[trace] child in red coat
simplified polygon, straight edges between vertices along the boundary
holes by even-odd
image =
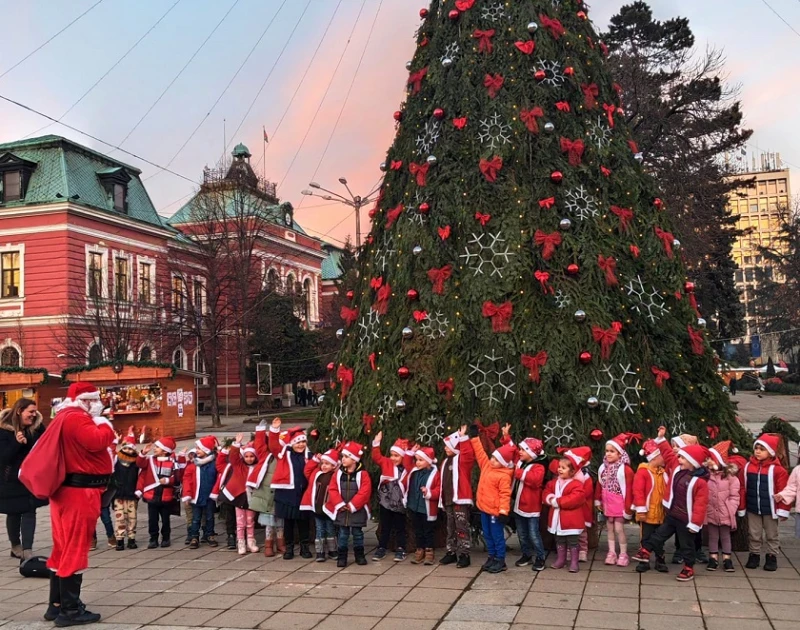
[[[458,431],[444,438],[444,446],[445,456],[440,466],[441,490],[439,501],[439,508],[445,511],[447,531],[446,554],[439,562],[443,565],[457,563],[457,568],[464,568],[470,566],[470,542],[469,521],[473,497],[471,481],[472,472],[475,462],[475,452],[466,434]]]
[[[544,570],[546,554],[540,533],[540,519],[545,470],[543,465],[534,462],[543,455],[544,447],[542,441],[535,438],[527,438],[519,443],[518,461],[514,470],[514,481],[512,491],[512,510],[521,547],[522,556],[514,563],[518,567],[532,564],[534,572]]]
[[[315,519],[315,540],[316,562],[325,562],[328,557],[337,558],[338,554],[333,521],[325,512],[325,507],[329,500],[329,486],[335,472],[339,467],[340,453],[333,448],[320,455],[316,455],[306,463],[304,473],[309,485],[304,494],[300,507],[301,511],[309,511],[314,513]]]
[[[170,519],[174,503],[177,499],[176,486],[180,484],[182,469],[177,465],[173,455],[176,445],[175,440],[170,437],[163,437],[152,444],[147,444],[136,460],[140,472],[137,484],[136,495],[144,500],[148,507],[149,545],[150,550],[159,547],[159,519],[161,523],[161,547],[169,547],[171,543],[171,526]]]
[[[663,502],[668,511],[665,521],[643,544],[634,559],[640,562],[649,562],[651,554],[655,552],[657,556],[663,555],[664,543],[677,533],[680,554],[684,563],[684,567],[677,577],[677,581],[689,581],[694,579],[694,568],[696,549],[694,539],[696,533],[701,530],[705,521],[708,503],[708,471],[702,465],[709,456],[708,449],[700,445],[690,445],[679,448],[676,455],[665,438],[666,428],[660,426],[657,441],[659,450],[665,462],[668,479]]]
[[[557,560],[550,566],[555,569],[562,569],[567,564],[567,549],[570,548],[570,572],[579,572],[579,560],[578,539],[584,529],[585,519],[584,512],[585,496],[583,483],[576,478],[576,474],[591,457],[591,451],[587,446],[568,450],[558,464],[558,476],[550,481],[545,488],[543,503],[550,506],[548,531],[556,536]]]
[[[437,463],[433,449],[429,447],[421,447],[413,450],[415,459],[414,468],[402,479],[404,492],[403,500],[410,514],[415,535],[416,551],[411,563],[430,565],[434,564],[434,539],[435,525],[438,515],[438,505],[441,489],[441,478],[436,467]]]
[[[380,469],[378,492],[380,534],[377,548],[372,558],[373,561],[379,561],[385,558],[391,536],[394,532],[396,546],[394,558],[395,563],[406,559],[406,514],[403,499],[403,480],[413,468],[413,456],[409,450],[408,439],[397,439],[390,449],[388,457],[383,455],[380,450],[383,434],[378,431],[372,443],[372,460]]]
[[[604,515],[607,521],[608,551],[605,561],[606,565],[628,566],[627,540],[624,528],[625,520],[629,520],[633,517],[632,494],[634,475],[626,448],[632,439],[641,438],[640,434],[623,433],[606,442],[604,459],[598,471],[598,480],[595,496],[595,505]],[[616,552],[616,543],[619,543],[619,556]]]
[[[259,548],[255,539],[255,525],[256,513],[249,509],[249,496],[253,490],[248,486],[248,480],[252,477],[258,462],[255,446],[251,443],[243,445],[244,434],[239,433],[234,442],[230,447],[228,455],[228,463],[231,469],[231,474],[221,492],[235,509],[237,550],[239,555],[244,555],[248,552],[253,553],[259,553]]]

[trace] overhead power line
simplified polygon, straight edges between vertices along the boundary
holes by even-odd
[[[762,3],[767,6],[768,9],[774,14],[796,35],[800,38],[800,32],[793,27],[782,15],[771,6],[767,0],[762,0]]]
[[[10,67],[0,75],[0,80],[31,57],[71,27],[103,2],[105,0],[99,0],[75,18],[61,29],[17,62]]]

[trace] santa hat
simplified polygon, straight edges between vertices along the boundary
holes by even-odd
[[[714,445],[708,450],[712,458],[721,466],[726,466],[728,462],[729,452],[732,446],[732,442],[729,440],[725,440]]]
[[[759,445],[765,448],[769,452],[772,457],[776,456],[777,451],[780,440],[780,435],[773,433],[764,433],[755,441],[754,445]]]
[[[504,445],[497,449],[492,453],[492,457],[496,459],[503,467],[509,468],[513,468],[517,457],[518,448],[514,445],[509,443]]]
[[[576,470],[580,470],[590,462],[592,455],[591,448],[587,446],[582,446],[580,447],[575,447],[568,450],[563,453],[563,457],[567,459],[572,463]]]
[[[335,466],[339,467],[340,452],[334,449],[330,449],[321,456],[321,459]]]
[[[444,443],[446,447],[456,454],[460,453],[460,444],[467,441],[469,439],[466,435],[462,436],[459,432],[454,432],[444,438]]]
[[[548,470],[551,474],[556,475],[558,475],[559,459],[552,459],[549,464],[548,466]]]
[[[70,385],[68,389],[67,398],[74,402],[79,401],[87,401],[89,400],[100,401],[100,393],[98,388],[93,384],[86,382],[77,382]]]
[[[128,430],[127,435],[123,439],[123,444],[128,445],[135,445],[137,442],[133,425]]]
[[[249,442],[241,448],[240,452],[242,456],[247,453],[251,453],[255,455],[257,455],[257,454],[254,443],[253,442]]]
[[[432,447],[423,447],[415,451],[414,455],[421,458],[429,464],[432,465],[436,464],[437,462],[434,451]]]
[[[409,447],[409,443],[407,439],[398,438],[389,450],[402,456],[405,456],[407,451]]]
[[[307,436],[304,429],[300,427],[293,427],[287,431],[286,435],[286,439],[289,446],[293,446],[301,442],[307,442]]]
[[[622,433],[611,439],[606,442],[606,446],[611,446],[617,450],[621,455],[626,453],[626,449],[632,440],[637,439],[641,439],[641,435],[627,432],[626,433]]]
[[[356,442],[352,441],[348,441],[342,446],[341,451],[341,455],[349,457],[359,463],[364,452],[364,447],[360,444]]]
[[[173,453],[176,447],[176,443],[174,439],[170,437],[163,437],[155,442],[155,446],[160,448],[168,453]],[[207,436],[210,437],[214,436]]]
[[[687,446],[693,445],[697,445],[698,443],[697,437],[689,434],[683,434],[674,437],[670,440],[673,447],[683,448]]]
[[[201,452],[205,454],[209,454],[218,447],[219,443],[216,437],[212,435],[208,435],[196,441],[195,444],[198,448],[198,452]]]
[[[648,462],[652,461],[654,459],[660,455],[660,451],[658,447],[658,443],[652,439],[648,439],[643,445],[643,446],[639,453],[641,456],[645,457]]]
[[[544,446],[542,441],[536,438],[527,438],[519,444],[519,448],[529,454],[534,460],[541,456],[544,450]]]
[[[695,468],[701,467],[703,462],[709,457],[709,452],[707,448],[701,445],[698,444],[694,445],[688,445],[679,449],[678,454],[684,457]]]

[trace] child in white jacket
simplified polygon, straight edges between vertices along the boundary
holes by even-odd
[[[797,502],[797,498],[800,493],[800,463],[792,471],[789,477],[786,487],[779,493],[774,496],[775,500],[783,501],[788,505],[795,503],[795,537],[800,539],[800,503]],[[798,456],[800,459],[800,449],[798,449]]]

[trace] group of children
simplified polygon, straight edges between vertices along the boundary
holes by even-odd
[[[683,565],[677,580],[692,580],[703,528],[707,528],[709,553],[707,569],[733,571],[731,536],[739,516],[747,515],[750,551],[747,568],[759,568],[763,536],[767,543],[765,570],[777,570],[778,522],[787,518],[800,486],[800,466],[789,476],[776,457],[779,435],[765,434],[755,441],[752,458],[744,459],[728,440],[706,449],[694,436],[682,435],[667,442],[663,426],[639,451],[646,460],[633,472],[627,448],[642,436],[627,432],[607,441],[595,484],[588,470],[593,453],[587,445],[564,449],[549,463],[550,480],[543,465],[544,445],[532,436],[515,445],[506,424],[497,448],[478,422],[443,438],[444,459],[438,463],[433,448],[397,439],[384,456],[380,431],[373,439],[371,457],[380,474],[376,485],[380,527],[373,561],[383,561],[394,541],[394,562],[406,560],[406,521],[410,517],[416,550],[411,563],[433,565],[435,526],[441,512],[446,522],[446,552],[438,564],[469,567],[473,505],[479,511],[481,527],[489,557],[481,569],[495,574],[506,570],[506,526],[513,517],[522,552],[515,565],[544,570],[546,553],[539,527],[543,505],[548,508],[547,530],[555,537],[556,553],[551,568],[577,572],[588,551],[588,530],[597,521],[607,523],[608,551],[604,563],[624,567],[635,559],[637,572],[648,571],[654,555],[656,571],[668,572],[663,545],[675,535],[677,557]],[[282,431],[280,418],[258,425],[253,443],[243,443],[243,433],[226,449],[212,435],[196,440],[195,448],[175,455],[175,441],[164,437],[137,454],[132,430],[122,441],[115,462],[116,549],[135,548],[136,512],[138,498],[148,503],[150,548],[170,546],[170,520],[178,499],[186,505],[188,547],[218,546],[214,532],[215,507],[219,503],[230,547],[243,554],[260,552],[254,534],[256,520],[265,527],[264,555],[294,558],[296,530],[302,558],[310,558],[310,519],[314,517],[316,562],[336,558],[338,567],[346,567],[351,540],[356,564],[366,565],[363,528],[369,523],[373,484],[364,464],[365,447],[351,440],[320,454],[311,454],[302,428]],[[625,526],[629,520],[640,524],[639,552],[629,557]],[[474,494],[472,479],[476,464],[480,475]]]

